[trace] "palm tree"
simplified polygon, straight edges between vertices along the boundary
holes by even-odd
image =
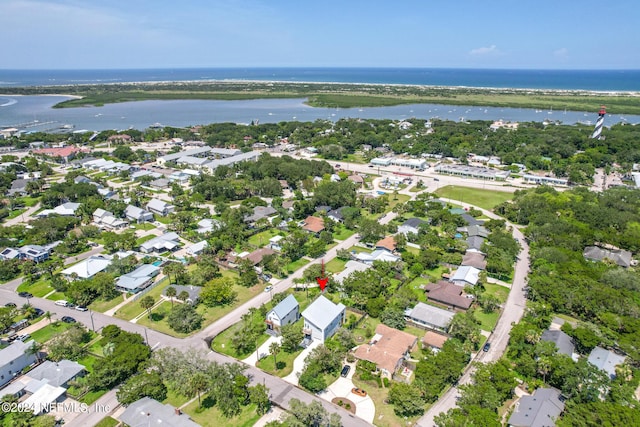
[[[278,353],[279,353],[281,348],[279,343],[277,342],[272,342],[269,347],[269,351],[272,356],[273,354],[274,360],[274,366],[277,371],[277,365],[277,361],[276,357]]]
[[[203,372],[197,371],[193,375],[189,377],[188,382],[189,388],[192,393],[198,395],[199,408],[201,405],[201,392],[206,390],[208,386],[209,381],[207,376]]]
[[[167,297],[169,297],[173,308],[174,298],[177,294],[176,288],[172,286],[170,286],[166,289],[165,293]]]
[[[103,354],[104,356],[108,356],[112,354],[115,348],[115,343],[111,342],[107,342],[103,347]]]
[[[40,351],[42,350],[43,346],[42,344],[35,342],[37,341],[32,341],[30,346],[25,350],[26,354],[35,356],[38,363],[41,361],[40,356]]]
[[[187,299],[189,299],[189,293],[186,291],[182,291],[177,295],[177,299],[183,302],[183,303],[186,302]]]
[[[142,308],[147,310],[148,316],[150,319],[150,309],[154,306],[155,302],[153,297],[151,296],[146,296],[141,299],[140,304]]]
[[[49,322],[50,324],[51,322],[52,313],[50,311],[46,311],[44,314],[44,316]]]

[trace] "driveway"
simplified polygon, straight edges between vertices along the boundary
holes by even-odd
[[[335,382],[328,386],[326,390],[318,394],[318,396],[330,402],[336,397],[348,399],[354,403],[356,407],[356,416],[363,419],[369,423],[373,423],[375,416],[375,405],[371,397],[368,395],[364,397],[355,394],[350,391],[355,387],[352,381],[352,377],[356,367],[352,365],[352,368],[349,373],[347,378],[339,377]]]
[[[315,348],[319,346],[322,342],[316,340],[312,340],[314,341],[305,349],[302,352],[293,362],[293,372],[282,379],[294,385],[298,385],[299,379],[298,378],[304,367],[304,362],[306,358],[311,352]]]

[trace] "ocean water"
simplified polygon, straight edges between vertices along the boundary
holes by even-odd
[[[404,68],[200,68],[196,69],[142,69],[120,70],[0,70],[0,88],[5,87],[131,82],[234,80],[363,83],[482,87],[552,89],[579,89],[599,91],[640,91],[640,70],[523,70],[477,69]]]
[[[254,121],[265,122],[326,120],[333,121],[343,118],[379,119],[436,118],[458,121],[463,120],[552,121],[568,124],[581,123],[592,125],[597,120],[597,112],[545,111],[515,108],[452,106],[429,104],[404,105],[389,107],[338,109],[308,107],[302,99],[264,99],[240,101],[189,100],[127,102],[94,107],[55,109],[50,107],[68,98],[63,96],[24,96],[0,95],[0,122],[0,127],[17,127],[26,131],[56,131],[68,124],[79,130],[100,131],[104,130],[145,129],[154,124],[179,127],[222,122],[247,123]],[[0,94],[3,87],[130,82],[232,80],[288,81],[434,85],[447,86],[535,88],[540,89],[578,89],[608,91],[640,91],[640,70],[607,71],[494,70],[446,69],[283,68],[232,69],[86,70],[0,70]],[[605,126],[620,122],[640,124],[640,116],[606,116]]]

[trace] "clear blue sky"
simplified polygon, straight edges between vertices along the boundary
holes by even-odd
[[[559,69],[640,69],[640,0],[601,1],[583,0],[414,0],[398,1],[376,0],[184,0],[0,0],[0,68],[29,69],[238,67],[437,67]]]

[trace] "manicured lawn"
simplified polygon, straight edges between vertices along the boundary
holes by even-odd
[[[476,309],[474,312],[474,316],[477,320],[481,322],[481,329],[487,331],[492,331],[497,323],[499,315],[499,311],[497,310],[491,313],[486,313],[481,309]]]
[[[392,210],[395,206],[396,205],[400,203],[406,203],[410,198],[410,196],[403,194],[398,194],[388,193],[389,201],[389,203],[385,211],[385,213],[391,212]]]
[[[41,198],[37,197],[24,196],[17,199],[19,203],[24,203],[24,205],[28,207],[32,207],[36,205],[39,201],[40,199]]]
[[[100,390],[96,391],[91,391],[84,395],[80,400],[81,402],[86,404],[89,405],[93,403],[99,399],[101,397],[109,391],[107,390]]]
[[[82,364],[86,369],[89,373],[93,372],[93,367],[95,363],[98,359],[96,356],[90,354],[78,360],[78,363]]]
[[[36,297],[43,297],[54,289],[50,285],[50,281],[47,279],[41,279],[31,284],[23,283],[17,288],[17,292],[28,292],[32,293]]]
[[[255,352],[255,349],[248,353],[238,353],[233,347],[231,341],[236,330],[240,327],[240,323],[236,323],[215,337],[211,344],[211,348],[215,351],[220,353],[225,354],[240,360],[244,359],[250,355],[250,354]],[[269,337],[267,333],[262,333],[257,339],[256,343],[258,347],[266,342]]]
[[[268,356],[262,359],[258,362],[256,366],[261,369],[267,372],[280,377],[284,377],[290,374],[293,370],[293,363],[295,359],[303,350],[302,348],[294,353],[287,353],[281,350],[277,357],[277,361],[279,366],[282,368],[277,370],[275,368],[273,356],[269,354]]]
[[[365,247],[355,245],[347,249],[350,253],[354,252],[362,252],[370,254],[372,251],[372,250]]]
[[[71,325],[67,323],[54,321],[50,324],[38,330],[31,333],[31,337],[38,343],[44,343],[51,339],[53,336],[61,333],[68,329]]]
[[[59,300],[63,300],[67,298],[65,294],[61,292],[54,292],[54,293],[50,295],[47,299],[55,301]]]
[[[111,309],[119,304],[124,301],[123,294],[120,295],[112,299],[107,301],[101,300],[96,300],[87,307],[90,309],[99,312],[103,313],[108,310]]]
[[[292,273],[297,270],[309,263],[309,261],[303,258],[301,258],[289,264],[284,268],[290,273]]]
[[[336,273],[343,271],[347,262],[346,260],[342,260],[337,258],[334,258],[329,262],[325,264],[325,269],[327,272]]]
[[[253,246],[258,247],[263,247],[269,243],[269,239],[275,236],[280,234],[279,230],[275,229],[269,229],[253,235],[248,239],[248,243]]]
[[[346,226],[340,225],[333,234],[333,238],[336,240],[345,240],[353,235],[355,232],[354,230],[350,230],[345,227]]]
[[[259,284],[250,288],[234,285],[234,289],[238,294],[236,301],[233,304],[224,306],[208,307],[203,304],[199,304],[196,308],[197,312],[204,316],[201,330],[202,329],[251,299],[258,294],[263,291],[262,286]],[[184,337],[191,334],[179,333],[170,328],[166,320],[171,308],[171,302],[165,301],[152,311],[152,315],[161,316],[161,320],[152,320],[145,316],[139,319],[138,323],[175,337]],[[144,311],[140,306],[138,300],[132,304],[136,304],[139,308],[138,315]]]
[[[456,186],[446,186],[439,189],[434,193],[441,197],[456,200],[474,205],[488,210],[492,210],[496,206],[513,198],[513,193],[503,192],[492,190],[485,190],[481,189]]]
[[[388,390],[384,388],[379,388],[370,384],[370,383],[359,380],[355,374],[353,380],[355,386],[366,391],[373,401],[375,406],[375,425],[381,427],[405,427],[408,425],[414,425],[416,420],[420,417],[410,417],[405,420],[395,415],[393,405],[384,403],[388,395]]]
[[[172,219],[168,217],[164,217],[159,215],[154,215],[155,220],[163,224],[170,224],[172,223]]]
[[[22,208],[18,209],[12,210],[6,218],[7,219],[12,219],[17,217],[27,210],[27,208]]]
[[[95,426],[96,427],[114,427],[118,425],[119,423],[120,422],[113,418],[108,416],[99,421]]]
[[[186,403],[186,402],[190,400],[189,398],[181,395],[176,392],[176,391],[169,387],[167,390],[167,396],[163,403],[168,404],[169,404],[175,407],[179,407]]]
[[[256,412],[256,406],[252,404],[242,407],[242,411],[238,416],[231,418],[225,418],[216,406],[198,409],[198,401],[196,400],[184,408],[183,412],[191,417],[193,421],[204,427],[232,426],[237,427],[251,427],[257,422],[260,417]]]
[[[133,228],[134,226],[136,230],[143,230],[147,231],[156,228],[154,225],[148,222],[144,222],[142,223],[138,223],[132,224]]]
[[[125,305],[118,310],[115,314],[116,317],[127,320],[131,320],[140,314],[144,311],[140,305],[140,297],[138,300],[134,300]],[[152,290],[145,294],[145,296],[152,296],[156,302],[159,300],[163,290],[169,283],[168,278],[164,277]]]
[[[510,289],[500,285],[492,284],[485,284],[485,293],[496,296],[500,301],[501,303],[505,303],[508,297]]]
[[[151,234],[146,236],[141,237],[136,240],[136,245],[138,246],[158,236]]]
[[[421,249],[410,246],[405,246],[404,251],[406,251],[415,255],[418,255]]]

